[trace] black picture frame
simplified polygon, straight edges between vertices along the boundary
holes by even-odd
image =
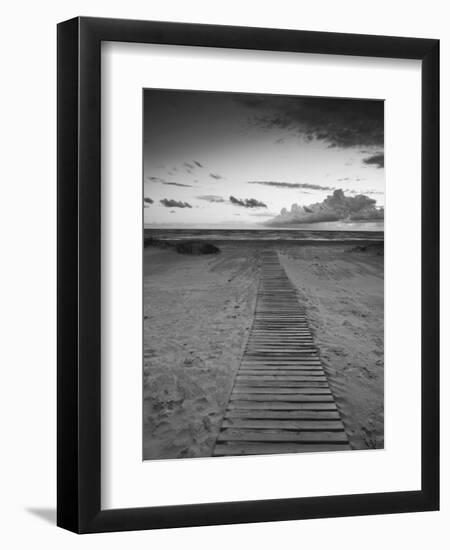
[[[271,521],[438,510],[439,504],[439,40],[425,39],[179,23],[78,17],[58,24],[58,122],[57,131],[58,153],[58,285],[57,468],[57,525],[77,533],[85,533]],[[101,510],[101,417],[100,413],[101,375],[100,360],[101,348],[100,169],[101,163],[100,130],[101,125],[100,52],[102,41],[163,44],[392,58],[414,59],[422,61],[422,262],[421,453],[421,490],[413,491],[268,500]]]

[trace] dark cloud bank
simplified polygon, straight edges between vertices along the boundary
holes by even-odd
[[[272,220],[268,221],[267,224],[273,226],[285,226],[310,223],[344,221],[378,221],[384,219],[384,208],[376,208],[376,201],[364,195],[357,195],[353,197],[346,197],[342,189],[336,190],[323,201],[306,206],[300,206],[294,203],[289,211],[284,208],[279,215]]]
[[[307,141],[318,140],[324,141],[331,147],[377,147],[382,148],[384,144],[384,102],[380,100],[367,100],[336,98],[295,97],[275,96],[254,96],[236,95],[237,101],[256,111],[252,123],[263,127],[287,130],[299,135]]]
[[[231,203],[242,207],[249,208],[267,208],[266,204],[257,200],[253,198],[245,199],[239,199],[233,196],[230,196],[229,199]]]

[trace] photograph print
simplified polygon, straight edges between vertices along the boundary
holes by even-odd
[[[143,460],[384,449],[384,214],[385,202],[384,137],[384,100],[156,89],[144,89],[143,100]]]

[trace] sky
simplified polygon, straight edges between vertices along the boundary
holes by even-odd
[[[384,221],[384,103],[380,100],[353,99],[148,89],[144,91],[143,134],[144,222],[147,227],[204,228],[292,228],[346,230],[382,230]]]

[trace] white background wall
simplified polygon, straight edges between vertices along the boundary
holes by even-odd
[[[449,465],[449,396],[445,391],[449,386],[449,288],[442,285],[442,390],[443,439],[442,512],[430,513],[200,528],[78,537],[54,527],[55,492],[56,326],[56,263],[55,259],[56,239],[56,23],[77,15],[163,20],[423,37],[441,38],[442,188],[442,281],[449,281],[449,222],[446,211],[449,205],[449,177],[450,17],[444,1],[396,1],[380,0],[376,2],[320,0],[314,2],[230,0],[218,2],[204,0],[147,2],[136,0],[76,0],[31,2],[18,0],[2,7],[1,46],[0,124],[2,160],[0,167],[0,233],[1,237],[0,300],[0,373],[0,540],[4,548],[17,548],[32,544],[48,548],[96,548],[99,543],[113,549],[131,545],[135,548],[239,548],[253,546],[260,548],[288,547],[317,548],[388,548],[400,545],[406,548],[447,548],[450,540]]]

